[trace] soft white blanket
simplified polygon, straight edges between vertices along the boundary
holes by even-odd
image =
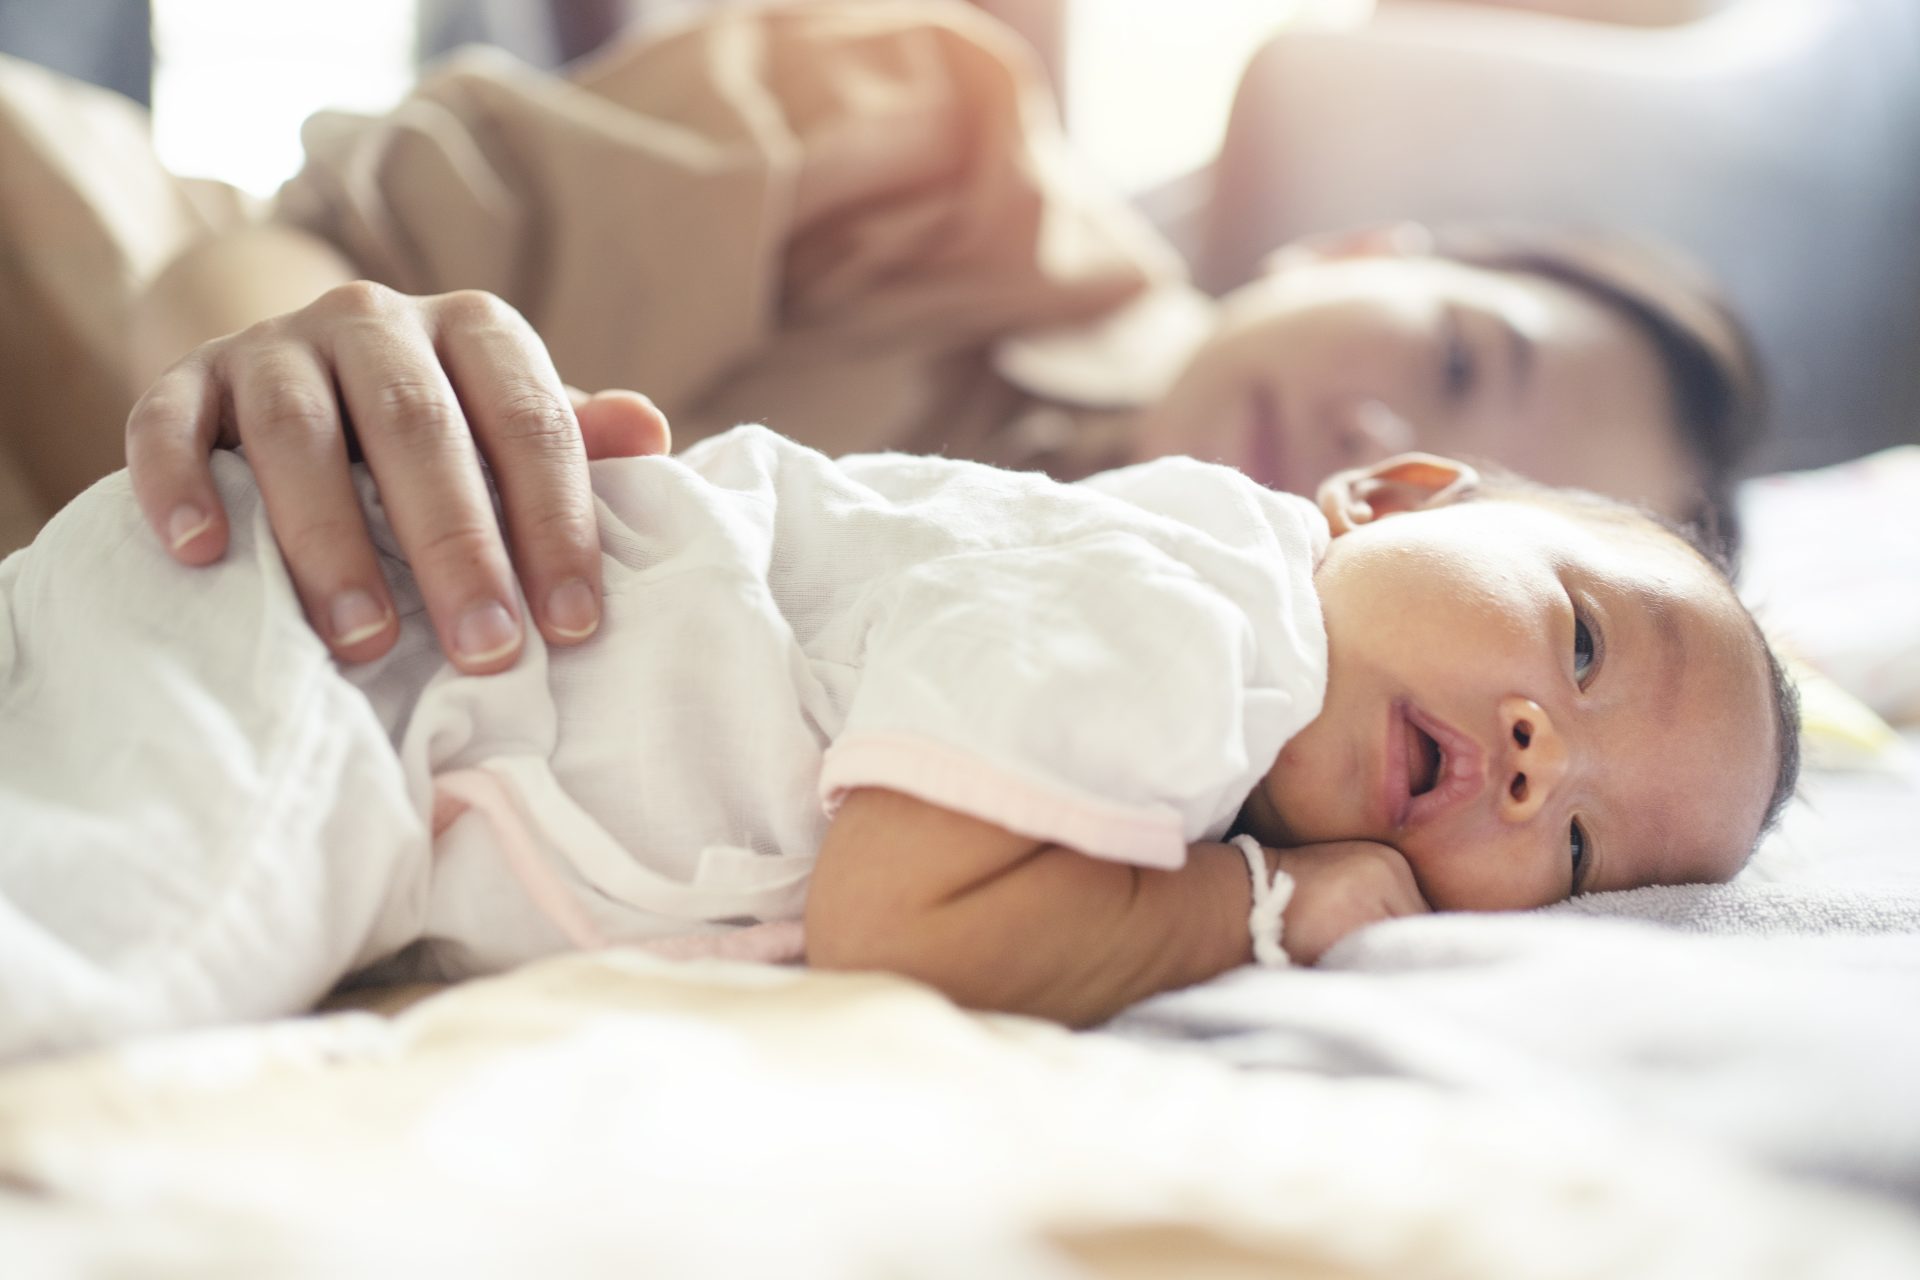
[[[1423,1080],[1478,1094],[1547,1099],[1556,1107],[1691,1134],[1781,1169],[1874,1188],[1920,1206],[1920,836],[1920,777],[1812,775],[1805,796],[1746,873],[1728,885],[1654,887],[1584,898],[1526,916],[1437,916],[1389,922],[1342,942],[1313,973],[1248,971],[1146,1004],[1114,1024],[1128,1036],[1202,1042],[1223,1058],[1244,1065]]]
[[[1480,1095],[1411,1082],[1241,1071],[1186,1049],[1150,1048],[1019,1019],[970,1016],[901,980],[697,964],[614,953],[566,957],[448,991],[389,1021],[359,1014],[188,1036],[0,1074],[0,1224],[9,1277],[133,1273],[148,1277],[405,1275],[725,1277],[776,1274],[787,1280],[1268,1276],[1534,1280],[1615,1277],[1870,1280],[1920,1272],[1920,1223],[1884,1202],[1797,1181],[1529,1086]],[[1432,1015],[1405,1028],[1409,1045],[1438,1036]],[[1292,977],[1337,992],[1342,975]]]

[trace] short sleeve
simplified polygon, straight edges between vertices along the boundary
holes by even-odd
[[[894,789],[1029,836],[1109,859],[1162,868],[1181,866],[1189,843],[1221,834],[1289,736],[1318,711],[1321,675],[1310,673],[1299,689],[1260,677],[1273,669],[1247,602],[1220,588],[1201,571],[1130,531],[1102,531],[1065,544],[955,556],[916,566],[891,583],[868,639],[864,669],[843,728],[823,759],[822,796],[830,811],[847,791],[867,785]]]

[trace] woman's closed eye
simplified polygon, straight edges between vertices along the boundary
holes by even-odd
[[[1450,400],[1464,400],[1473,389],[1478,379],[1478,362],[1458,307],[1447,307],[1442,317],[1440,345],[1442,384]]]

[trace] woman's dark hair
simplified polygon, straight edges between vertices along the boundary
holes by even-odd
[[[1698,526],[1699,539],[1716,548],[1719,558],[1731,564],[1740,538],[1733,496],[1739,470],[1764,427],[1767,397],[1763,373],[1753,340],[1700,267],[1674,251],[1631,236],[1607,232],[1545,229],[1494,223],[1445,227],[1434,232],[1437,255],[1486,269],[1534,274],[1573,288],[1623,315],[1651,340],[1667,374],[1677,420],[1700,477],[1699,502],[1687,522]]]

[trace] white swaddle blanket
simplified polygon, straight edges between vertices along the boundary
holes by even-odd
[[[471,678],[446,663],[376,497],[361,493],[394,590],[402,635],[384,658],[341,671],[304,621],[244,462],[217,454],[214,469],[234,525],[227,562],[211,571],[173,565],[144,528],[123,475],[96,485],[0,572],[0,1059],[167,1026],[304,1009],[344,974],[408,949],[384,974],[453,977],[496,970],[573,946],[752,943],[735,954],[794,959],[807,875],[833,805],[848,788],[881,785],[1103,858],[1177,867],[1192,840],[1219,838],[1285,741],[1319,711],[1326,646],[1311,578],[1327,529],[1311,503],[1265,491],[1231,470],[1171,458],[1071,486],[967,463],[887,454],[833,461],[760,428],[741,428],[673,457],[594,464],[606,597],[603,628],[584,645],[550,652],[534,632],[509,672]]]
[[[276,1014],[318,998],[344,972],[403,940],[388,927],[399,905],[424,893],[429,835],[368,701],[337,675],[329,653],[304,621],[244,464],[221,456],[215,470],[234,526],[226,566],[213,573],[173,565],[142,522],[124,473],[103,481],[48,525],[34,545],[0,564],[0,1052],[0,1058],[181,1023]]]

